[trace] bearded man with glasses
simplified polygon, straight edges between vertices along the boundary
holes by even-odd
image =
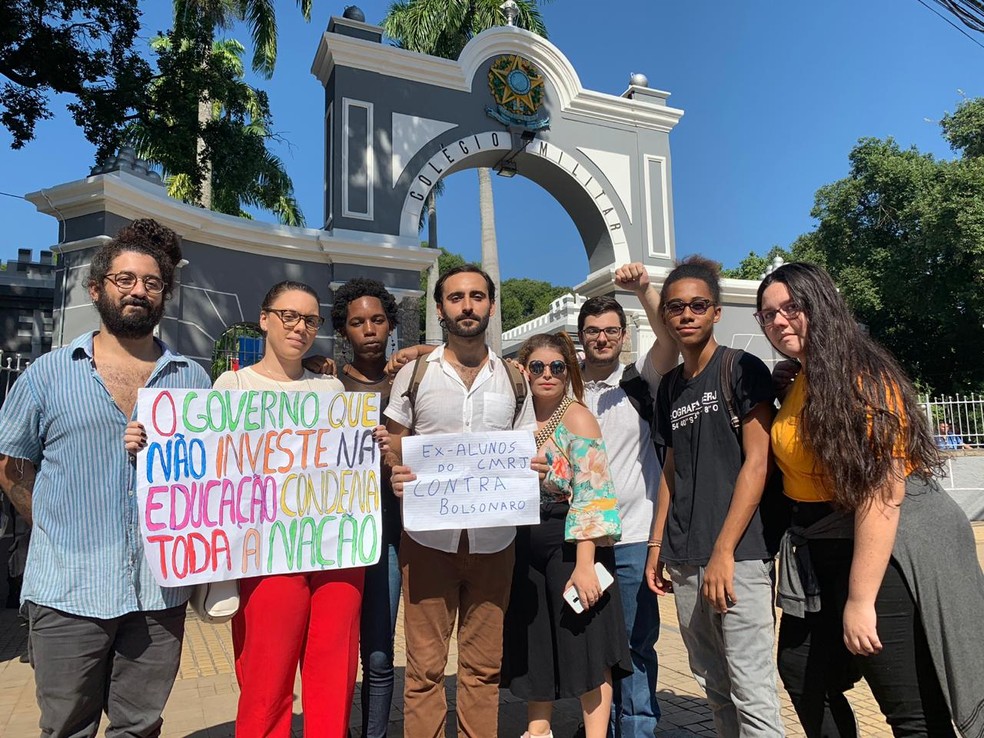
[[[626,318],[622,306],[613,297],[601,296],[586,300],[578,316],[578,334],[586,356],[582,368],[585,404],[598,419],[607,449],[622,522],[622,538],[615,548],[616,570],[634,672],[613,685],[613,704],[608,738],[651,738],[661,715],[655,694],[658,663],[654,647],[659,633],[659,609],[644,580],[648,536],[660,479],[660,466],[652,440],[653,399],[662,376],[676,365],[677,350],[659,317],[659,295],[642,263],[634,263],[617,268],[614,279],[616,288],[636,294],[657,337],[654,345],[633,364],[624,365],[619,361],[625,339]]]
[[[123,449],[124,428],[134,416],[138,389],[208,389],[211,381],[201,366],[177,354],[153,336],[173,287],[174,273],[182,255],[177,234],[151,219],[132,222],[94,252],[87,281],[88,291],[101,319],[101,327],[36,360],[15,384],[0,413],[0,485],[24,518],[35,523],[21,596],[30,624],[29,652],[34,666],[42,736],[96,735],[103,708],[109,715],[108,738],[160,736],[163,711],[179,666],[189,588],[161,588],[146,564],[141,544],[134,463]]]

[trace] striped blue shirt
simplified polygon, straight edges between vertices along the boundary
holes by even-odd
[[[135,466],[124,448],[123,435],[128,419],[118,407],[94,367],[92,333],[86,333],[67,347],[39,357],[14,384],[0,412],[0,454],[30,460],[38,469],[31,503],[34,521],[22,591],[22,599],[80,616],[109,619],[131,612],[157,610],[183,604],[190,596],[190,588],[160,588],[146,563],[142,545],[138,513]],[[162,389],[206,389],[212,385],[206,372],[196,363],[174,353],[161,342],[162,354],[145,386]]]

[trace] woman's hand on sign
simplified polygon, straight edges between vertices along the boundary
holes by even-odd
[[[132,421],[127,424],[124,434],[124,443],[126,451],[131,455],[135,455],[143,449],[147,444],[147,437],[144,425],[137,421]]]
[[[547,459],[545,455],[532,457],[530,467],[538,473],[540,482],[544,481],[549,470],[549,467]]]
[[[373,437],[380,449],[380,454],[384,456],[391,451],[390,439],[390,435],[385,425],[377,425],[373,431]]]
[[[409,467],[401,465],[397,465],[392,467],[392,474],[391,479],[393,491],[396,496],[402,498],[404,493],[404,484],[411,482],[416,480],[416,476]]]
[[[599,601],[603,593],[602,588],[593,564],[587,563],[576,565],[571,577],[564,586],[562,591],[566,591],[571,586],[575,587],[580,601],[585,609],[590,609]]]
[[[303,367],[312,373],[335,376],[336,374],[336,363],[330,358],[320,355],[313,355],[304,359],[302,363]]]

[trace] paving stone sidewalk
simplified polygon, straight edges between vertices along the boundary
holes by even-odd
[[[165,712],[163,738],[228,738],[233,736],[238,689],[234,673],[229,625],[209,626],[189,616],[180,671]],[[686,653],[680,637],[672,596],[660,599],[662,626],[657,648],[660,656],[658,695],[663,713],[658,733],[669,738],[715,735],[708,706],[689,670]],[[12,610],[0,610],[0,736],[7,738],[30,738],[39,734],[31,666],[18,661],[26,646],[26,629]],[[861,736],[886,736],[892,735],[865,684],[861,683],[848,695],[859,720]],[[525,731],[525,704],[506,691],[500,693],[500,735],[504,738],[518,738]],[[403,736],[402,694],[405,643],[401,629],[397,635],[397,689],[391,712],[389,736]],[[580,712],[576,699],[558,702],[554,717],[554,734],[559,738],[570,738],[578,727]],[[447,683],[449,698],[448,736],[455,736],[454,699],[456,648],[452,642]],[[782,712],[788,736],[804,736],[784,691],[780,689]],[[300,680],[295,683],[295,715],[293,735],[299,738],[303,735],[300,711]],[[358,735],[361,718],[357,686],[351,721],[354,736]],[[984,563],[984,524],[974,524],[979,559]]]

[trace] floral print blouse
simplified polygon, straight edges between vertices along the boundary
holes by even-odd
[[[604,440],[599,438],[588,438],[574,434],[561,422],[541,450],[546,456],[549,470],[541,486],[541,503],[561,502],[570,504],[565,527],[565,539],[569,541],[608,538],[610,543],[617,542],[621,536],[621,523],[615,491],[611,478]]]

